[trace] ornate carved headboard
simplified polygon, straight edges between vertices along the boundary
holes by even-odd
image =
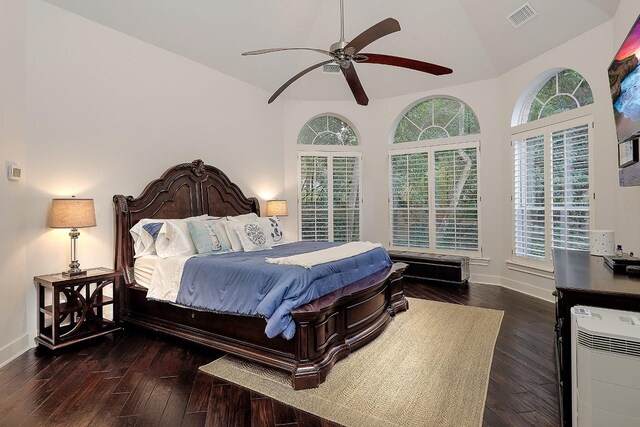
[[[115,267],[128,275],[127,267],[133,267],[133,247],[129,229],[143,218],[183,218],[205,214],[216,216],[238,215],[253,212],[260,215],[259,201],[254,197],[247,198],[237,185],[231,182],[223,172],[214,166],[206,165],[199,159],[189,163],[180,164],[169,169],[159,178],[149,183],[139,197],[117,195],[113,197],[115,208]]]

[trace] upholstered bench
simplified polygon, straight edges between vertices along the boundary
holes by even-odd
[[[422,279],[431,282],[456,285],[460,287],[467,287],[470,274],[469,267],[469,257],[414,252],[394,250],[387,251],[394,262],[403,262],[409,265],[404,274],[405,277]]]

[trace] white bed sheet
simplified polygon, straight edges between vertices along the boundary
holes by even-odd
[[[147,288],[149,288],[151,281],[151,279],[157,260],[160,259],[157,255],[146,255],[135,259],[134,264],[134,278],[137,285]]]
[[[146,298],[151,299],[175,303],[179,289],[183,270],[186,261],[194,255],[174,256],[166,258],[162,258],[156,255],[146,255],[135,260],[134,265],[134,277],[137,284],[148,289]]]

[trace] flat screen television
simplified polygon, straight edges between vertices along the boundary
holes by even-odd
[[[617,142],[620,143],[640,136],[640,70],[639,66],[640,48],[640,17],[634,24],[631,30],[622,44],[610,66],[608,71],[617,135]]]
[[[640,51],[640,16],[635,22],[610,65],[608,71],[616,128],[618,149],[619,183],[622,187],[640,185],[640,163],[638,163],[638,148],[640,136],[640,69],[639,65]]]

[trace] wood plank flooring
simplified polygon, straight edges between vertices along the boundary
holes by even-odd
[[[40,349],[29,350],[0,370],[0,426],[199,426],[336,426],[334,424],[251,391],[200,372],[198,367],[220,357],[222,353],[180,341],[129,328],[123,335],[98,339],[70,349],[55,357]],[[505,314],[496,346],[490,377],[484,422],[488,426],[559,426],[553,346],[554,305],[501,287],[471,284],[468,289],[460,290],[408,281],[405,285],[406,294],[413,297],[504,310]]]

